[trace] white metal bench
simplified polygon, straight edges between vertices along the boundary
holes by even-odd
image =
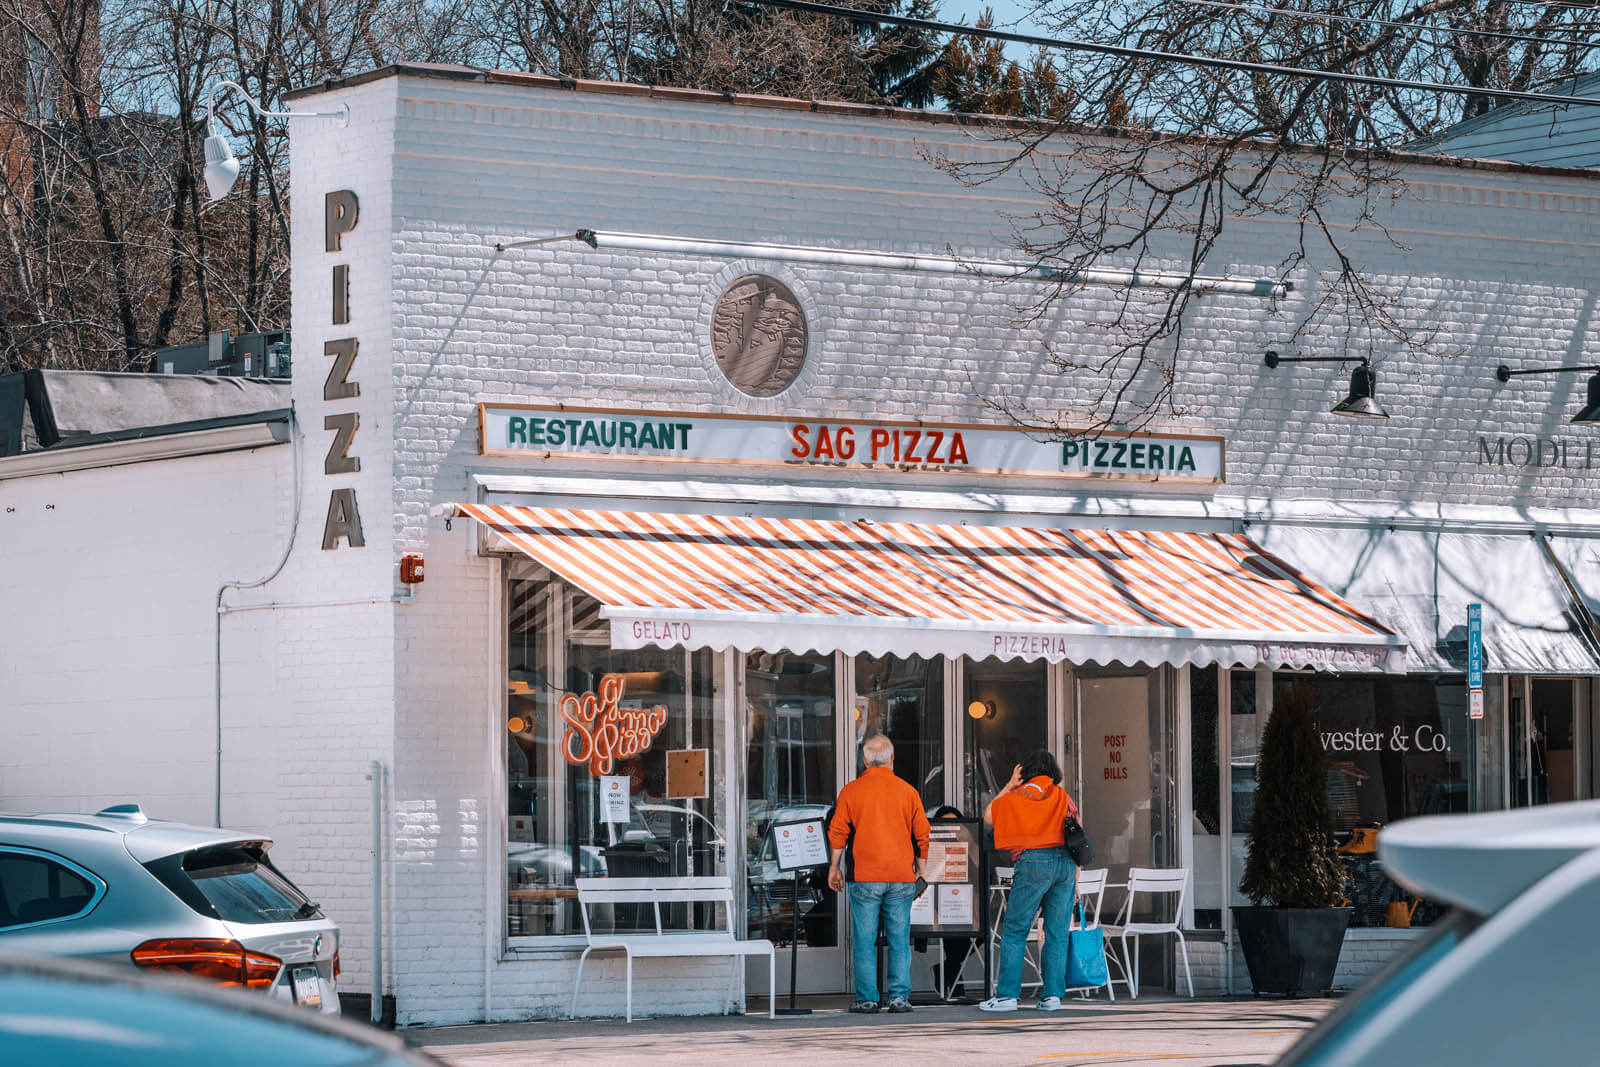
[[[631,1022],[632,963],[635,957],[652,958],[729,956],[733,961],[725,1004],[732,1002],[736,982],[743,976],[743,957],[764,954],[769,958],[769,1018],[775,1017],[775,946],[768,940],[736,940],[732,931],[734,900],[730,877],[670,878],[580,878],[575,880],[587,944],[580,958],[570,1014],[575,1017],[585,962],[591,952],[621,949],[625,955],[625,997],[627,1021]],[[710,902],[725,905],[728,925],[722,929],[681,931],[662,930],[661,904]],[[590,925],[589,906],[618,904],[650,904],[654,918],[655,931],[595,932]]]

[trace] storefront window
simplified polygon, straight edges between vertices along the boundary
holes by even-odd
[[[1047,666],[1043,663],[1004,662],[991,659],[966,662],[962,721],[966,724],[966,762],[963,794],[966,799],[965,812],[977,817],[1010,777],[1013,769],[1027,753],[1048,746],[1048,707]]]
[[[861,743],[878,732],[889,736],[895,747],[894,772],[919,790],[924,807],[931,813],[944,804],[944,658],[873,656],[861,654],[855,662],[858,720],[856,724],[856,767],[858,775],[864,766],[860,753]]]
[[[574,877],[692,876],[723,872],[726,831],[719,802],[726,769],[717,737],[714,656],[681,648],[616,651],[609,648],[609,630],[592,598],[556,583],[512,581],[508,590],[508,671],[506,707],[508,936],[566,935],[581,932]],[[598,921],[618,929],[654,921],[638,908],[619,906]],[[674,927],[696,926],[708,919],[683,906],[662,917]]]
[[[835,894],[827,889],[825,869],[802,872],[797,884],[794,874],[780,871],[770,829],[774,824],[824,817],[837,795],[835,672],[834,656],[755,652],[746,655],[745,667],[748,731],[746,762],[747,809],[744,829],[747,881],[747,936],[787,944],[794,940],[798,883],[799,946],[824,947],[838,944]]]
[[[1383,826],[1406,817],[1469,811],[1469,784],[1474,777],[1475,729],[1467,713],[1467,692],[1460,679],[1286,674],[1274,675],[1275,699],[1283,699],[1288,686],[1306,686],[1314,697],[1319,730],[1329,762],[1326,789],[1340,852],[1348,873],[1346,892],[1354,909],[1353,926],[1422,925],[1442,915],[1441,905],[1412,897],[1385,876],[1377,861],[1376,842]]]

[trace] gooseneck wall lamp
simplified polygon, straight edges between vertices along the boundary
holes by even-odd
[[[1571,421],[1576,424],[1593,424],[1600,423],[1600,366],[1584,365],[1514,370],[1504,364],[1497,366],[1496,377],[1502,384],[1516,376],[1581,372],[1585,371],[1594,372],[1588,381],[1586,402],[1583,407]]]
[[[215,118],[215,105],[217,97],[224,88],[233,88],[258,115],[268,118],[337,118],[342,126],[348,123],[349,110],[346,104],[331,112],[270,111],[263,108],[250,97],[242,86],[233,81],[220,81],[213,85],[207,95],[207,135],[204,145],[205,165],[203,174],[210,197],[213,201],[221,199],[227,195],[236,180],[240,167],[225,136],[219,132]]]
[[[1386,419],[1389,415],[1375,400],[1376,376],[1369,363],[1364,357],[1358,361],[1353,357],[1284,357],[1273,351],[1266,351],[1264,360],[1265,366],[1272,369],[1283,363],[1318,362],[1346,363],[1356,361],[1360,363],[1352,374],[1348,395],[1331,409],[1332,413],[1352,417]]]

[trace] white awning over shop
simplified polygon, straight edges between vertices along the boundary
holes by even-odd
[[[603,603],[615,649],[650,645],[911,655],[944,655],[1096,663],[1297,667],[1366,672],[1403,670],[1404,642],[1366,614],[1236,534],[893,523],[462,504],[457,511],[484,523],[499,549],[520,551]]]
[[[1251,527],[1251,534],[1262,546],[1401,634],[1407,641],[1407,670],[1420,673],[1464,673],[1466,668],[1468,604],[1481,603],[1485,670],[1492,673],[1593,674],[1600,670],[1600,657],[1561,573],[1539,538],[1531,534],[1486,534],[1359,527],[1320,527],[1290,524],[1262,524]]]

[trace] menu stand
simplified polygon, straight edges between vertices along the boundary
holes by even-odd
[[[796,1007],[798,943],[800,934],[801,872],[828,865],[826,833],[822,820],[815,819],[773,825],[770,831],[773,837],[774,850],[779,870],[793,872],[791,956],[788,1006],[775,1009],[777,1015],[810,1015],[813,1009]]]
[[[788,1006],[775,1009],[777,1015],[812,1015],[812,1009],[797,1007],[796,1002],[798,939],[800,930],[800,867],[794,870],[793,924],[791,942],[790,989]]]

